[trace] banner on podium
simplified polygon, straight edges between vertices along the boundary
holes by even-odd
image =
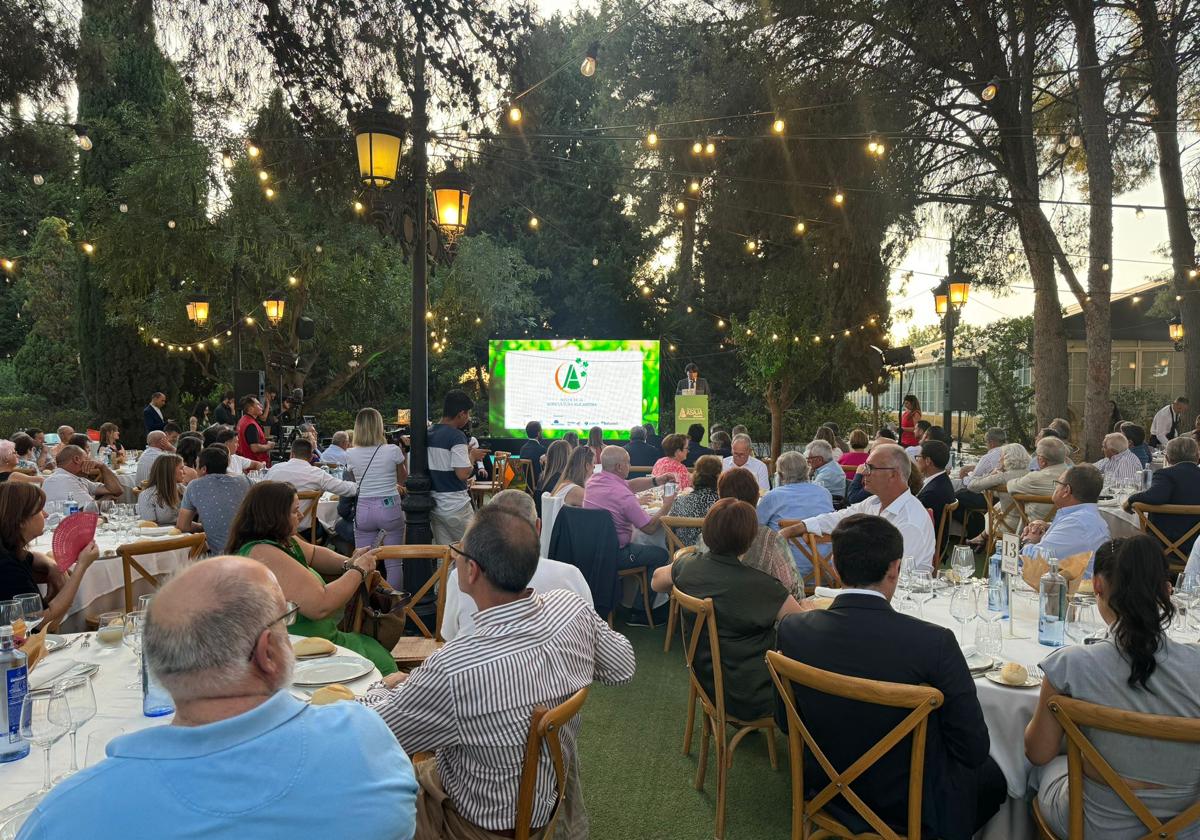
[[[704,427],[704,434],[700,444],[709,446],[708,434],[709,422],[709,397],[704,395],[677,395],[675,399],[675,433],[686,435],[689,427],[694,424],[699,423]]]

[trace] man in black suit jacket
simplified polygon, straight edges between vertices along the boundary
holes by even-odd
[[[989,736],[973,681],[953,631],[892,610],[890,602],[897,585],[903,540],[897,528],[880,517],[857,513],[842,520],[832,533],[832,556],[845,588],[827,610],[813,610],[786,617],[778,627],[778,647],[784,655],[810,666],[840,674],[874,680],[931,686],[943,692],[944,704],[930,716],[927,733],[922,803],[923,835],[951,840],[968,837],[994,815],[1007,796],[1007,785],[997,764],[989,756]],[[909,711],[847,700],[793,684],[797,706],[817,743],[835,768],[845,770],[906,716]],[[888,752],[849,787],[889,824],[903,831],[906,822],[911,736]],[[837,796],[827,808],[854,830],[865,831],[868,827],[845,801]],[[806,750],[805,783],[811,796],[829,781]],[[786,718],[776,712],[781,726],[786,726]]]
[[[685,378],[679,381],[677,385],[677,390],[676,395],[680,395],[687,389],[693,389],[696,395],[712,396],[706,380],[698,376],[698,367],[693,363],[689,363],[685,369]]]
[[[689,468],[694,467],[696,460],[705,455],[715,454],[713,449],[702,445],[702,441],[704,436],[704,429],[703,425],[697,423],[689,426],[687,434],[689,441],[687,455],[683,464]]]
[[[925,481],[917,496],[921,504],[933,511],[935,532],[941,521],[941,516],[946,505],[954,502],[956,497],[952,481],[945,471],[950,457],[949,446],[943,442],[935,440],[926,440],[921,446],[921,451],[914,461]]]
[[[529,460],[532,464],[534,485],[536,486],[540,479],[540,474],[542,466],[542,459],[546,451],[542,438],[542,427],[538,421],[530,421],[525,428],[528,439],[519,452],[519,458]]]
[[[168,400],[163,392],[156,392],[151,398],[148,405],[143,410],[144,427],[147,435],[151,432],[161,430],[165,427],[166,423],[162,410]]]
[[[629,453],[630,466],[652,467],[662,455],[661,450],[647,443],[647,433],[644,426],[635,426],[631,428],[629,442],[622,447]]]
[[[1200,448],[1195,439],[1181,435],[1167,442],[1164,452],[1168,466],[1152,472],[1152,483],[1148,490],[1130,495],[1125,503],[1126,511],[1130,510],[1133,503],[1139,502],[1152,505],[1176,504],[1181,505],[1200,505]],[[1150,521],[1172,541],[1181,537],[1196,524],[1197,516],[1169,514],[1149,514]],[[1180,545],[1184,555],[1188,555],[1197,537],[1193,537]],[[1178,561],[1178,557],[1171,557],[1173,562]]]

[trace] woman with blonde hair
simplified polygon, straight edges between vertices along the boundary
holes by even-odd
[[[559,482],[551,495],[562,500],[562,504],[575,507],[582,507],[584,496],[584,488],[588,480],[595,472],[592,453],[590,447],[578,447],[571,452],[565,469]]]
[[[548,446],[545,457],[545,463],[541,471],[541,476],[534,495],[535,503],[539,517],[541,515],[541,501],[543,493],[551,492],[558,484],[567,465],[572,448],[564,440],[555,440]]]
[[[0,482],[28,483],[40,486],[43,481],[42,475],[28,475],[19,471],[19,460],[16,449],[16,445],[10,440],[0,440]]]
[[[163,454],[156,459],[152,468],[148,485],[138,496],[136,508],[139,520],[152,522],[156,525],[174,525],[178,518],[179,510],[184,490],[183,484],[185,466],[183,458],[176,454]]]
[[[368,407],[358,411],[354,426],[353,445],[347,452],[347,464],[358,487],[354,524],[356,548],[365,548],[374,544],[380,532],[384,532],[384,545],[402,545],[405,537],[405,516],[401,508],[401,487],[407,476],[405,455],[401,447],[387,442],[381,415],[376,409]],[[398,561],[385,561],[387,581],[398,590],[402,584],[402,563]]]

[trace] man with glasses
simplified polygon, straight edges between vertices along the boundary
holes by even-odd
[[[810,533],[821,535],[829,534],[842,519],[857,513],[883,517],[897,528],[903,537],[904,555],[914,559],[916,569],[931,570],[935,551],[935,534],[931,518],[925,508],[910,492],[908,482],[912,464],[903,448],[895,444],[876,444],[862,468],[863,485],[872,495],[866,499],[841,510],[805,519],[780,531],[785,538]]]
[[[85,837],[89,838],[177,837],[184,825],[193,836],[286,837],[341,837],[351,824],[362,836],[408,840],[413,837],[416,785],[410,760],[377,716],[351,702],[312,707],[289,694],[294,657],[286,626],[296,615],[272,574],[262,564],[245,558],[219,557],[194,563],[165,585],[152,600],[144,632],[144,655],[148,666],[171,694],[176,710],[172,725],[147,728],[115,739],[107,745],[108,757],[55,788],[31,815],[21,836],[32,838]]]
[[[1038,550],[1047,551],[1058,560],[1083,552],[1093,552],[1093,561],[1089,561],[1085,577],[1091,577],[1095,549],[1111,539],[1109,528],[1099,513],[1097,503],[1105,480],[1098,469],[1089,463],[1068,468],[1056,482],[1052,497],[1056,513],[1051,524],[1039,519],[1031,521],[1021,535],[1023,544],[1022,555],[1033,557]]]
[[[428,461],[434,506],[430,516],[434,544],[448,545],[461,539],[472,518],[472,508],[467,482],[474,473],[474,464],[487,454],[486,450],[471,448],[464,429],[470,429],[473,401],[463,390],[454,389],[446,393],[441,421],[430,428],[427,439]]]
[[[411,753],[435,751],[435,758],[418,764],[417,837],[421,840],[486,840],[512,836],[516,826],[516,803],[531,715],[536,706],[555,707],[595,680],[612,686],[630,681],[636,665],[629,640],[611,629],[581,597],[562,589],[537,594],[528,588],[539,562],[539,538],[528,518],[490,503],[477,513],[461,546],[452,546],[458,585],[476,603],[475,632],[452,639],[408,675],[398,672],[372,687],[361,701],[378,712],[399,741]],[[560,838],[587,836],[574,756],[580,723],[577,716],[560,731],[568,773],[565,806],[558,824]],[[541,759],[530,818],[534,838],[541,838],[555,808],[556,790],[548,759]]]

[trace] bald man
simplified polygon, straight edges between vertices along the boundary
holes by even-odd
[[[410,840],[414,835],[416,786],[412,765],[385,724],[371,711],[351,701],[312,707],[288,693],[295,657],[286,631],[296,612],[265,565],[246,558],[218,557],[196,563],[164,586],[153,600],[144,631],[144,654],[148,666],[170,693],[177,709],[171,726],[148,728],[110,741],[106,759],[76,774],[45,797],[24,826],[23,838],[84,838],[177,837],[186,825],[188,836],[295,837],[341,837],[351,825],[364,836]]]
[[[43,481],[42,489],[46,495],[46,502],[75,501],[82,506],[94,500],[117,498],[122,496],[123,490],[118,478],[107,466],[90,458],[82,448],[68,444],[60,450],[56,458],[56,470]]]
[[[160,455],[174,452],[174,447],[170,444],[166,431],[152,431],[146,438],[146,448],[138,460],[136,472],[136,480],[139,486],[144,486],[149,479],[154,462]]]

